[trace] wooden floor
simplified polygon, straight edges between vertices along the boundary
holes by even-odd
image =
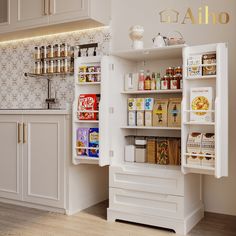
[[[107,203],[104,202],[86,210],[74,216],[68,216],[21,207],[0,203],[0,235],[37,236],[170,236],[168,235],[175,236],[176,234],[168,231],[155,228],[120,222],[112,223],[108,223],[106,220],[106,213]],[[206,217],[195,227],[189,235],[192,236],[236,236],[236,217],[219,215],[208,213],[206,213]]]

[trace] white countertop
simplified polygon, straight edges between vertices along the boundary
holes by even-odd
[[[64,110],[48,109],[50,110],[44,109],[0,109],[0,115],[15,115],[20,114],[37,115],[68,115],[72,113],[71,110]]]

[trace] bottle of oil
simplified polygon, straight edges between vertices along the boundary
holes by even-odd
[[[147,69],[146,79],[145,77],[144,86],[144,90],[151,90],[151,82],[152,80],[150,75],[150,71],[148,70]]]

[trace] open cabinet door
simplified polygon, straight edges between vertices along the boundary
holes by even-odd
[[[191,173],[195,173],[213,175],[217,178],[228,176],[228,51],[227,44],[223,43],[215,44],[187,47],[183,48],[183,90],[182,113],[182,171],[184,174]]]
[[[99,165],[102,166],[109,165],[110,163],[110,156],[112,155],[110,147],[111,143],[110,144],[111,138],[111,129],[109,117],[110,117],[110,112],[112,112],[110,109],[110,100],[112,99],[112,95],[110,92],[110,72],[109,61],[109,57],[105,56],[103,56],[101,62],[101,94],[99,110],[99,117],[100,123],[99,127],[100,145],[100,152]]]

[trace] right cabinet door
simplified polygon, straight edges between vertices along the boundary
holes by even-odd
[[[50,18],[50,23],[63,23],[75,20],[79,20],[84,18],[88,16],[88,0],[66,0],[68,1],[62,0],[50,0],[49,4]]]
[[[48,18],[49,12],[49,0],[33,0],[35,1],[29,0],[16,0],[13,5],[14,22],[13,22],[16,27],[21,29],[33,27],[37,27],[47,25],[49,21],[49,16]]]
[[[65,207],[64,186],[64,179],[65,135],[65,122],[63,116],[49,115],[38,116],[34,115],[25,115],[23,119],[23,183],[24,187],[23,194],[23,200],[29,202],[54,207],[63,208]]]
[[[228,45],[224,43],[186,47],[183,50],[183,90],[182,113],[182,173],[196,173],[214,175],[217,179],[228,175]]]

